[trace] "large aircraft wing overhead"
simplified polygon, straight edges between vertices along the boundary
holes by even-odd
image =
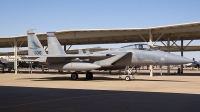
[[[38,59],[36,60],[40,59],[41,62],[47,61],[48,62],[69,62],[74,59],[78,58],[79,59],[89,59],[91,61],[101,60],[104,59],[109,58],[115,55],[109,54],[89,54],[91,55],[83,54],[69,54],[67,55],[44,55],[36,56],[38,55],[29,56],[31,55],[23,56],[22,55],[22,59],[28,59],[26,60],[31,59],[31,60]]]
[[[93,63],[101,66],[105,66],[103,67],[108,66],[114,65],[122,61],[123,61],[123,65],[125,63],[127,65],[128,65],[132,62],[131,61],[130,57],[132,57],[132,52],[124,52],[126,53],[122,53],[114,56],[113,57],[98,61],[97,61]]]
[[[51,54],[53,55],[39,55],[41,56],[35,55],[27,55],[22,57],[32,58],[45,57],[49,58],[47,57],[51,58],[52,57],[59,57],[57,58],[62,57],[68,58],[73,57],[71,58],[76,57],[99,57],[103,56],[101,57],[115,56],[115,54],[88,54],[90,55],[86,54],[74,54],[60,55],[55,55]]]
[[[61,45],[57,39],[53,32],[47,32],[48,47],[48,54],[60,54],[65,55],[66,54]]]

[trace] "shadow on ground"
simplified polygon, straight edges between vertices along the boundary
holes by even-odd
[[[175,73],[172,71],[171,70],[170,74],[164,72],[162,73],[163,75],[178,76],[200,76],[200,71],[195,71],[198,73],[187,73],[179,74]],[[100,74],[111,75],[125,75],[123,72],[119,73],[115,71],[112,71],[111,74],[107,71],[101,71],[103,72],[96,71],[92,71],[92,73],[96,75]],[[137,75],[149,75],[149,72],[148,72],[141,70],[142,71],[138,71]],[[62,74],[56,71],[44,71],[46,72],[42,74]],[[19,73],[25,74],[30,73],[29,71],[20,71]],[[160,76],[160,71],[157,71],[153,73],[155,74],[153,75]],[[38,71],[34,71],[32,72],[36,74],[40,74],[42,73],[39,69]],[[67,74],[71,74],[73,72],[66,72],[62,73],[63,75]],[[81,74],[85,74],[84,71],[83,73],[79,73]],[[133,73],[134,74],[135,74],[134,70]],[[14,73],[13,70],[12,73]]]
[[[20,78],[16,80],[27,79],[33,81],[125,81],[124,77],[123,79],[122,77],[121,79],[117,77],[117,78],[106,77],[104,76],[99,77],[95,77],[91,80],[87,80],[87,79],[82,77],[82,78],[77,79],[79,80],[71,80],[70,76],[66,77],[68,76],[64,76],[58,77],[59,76],[55,77],[49,77],[33,78]],[[145,81],[160,82],[187,82],[189,81],[185,81],[171,80],[164,80],[156,79],[158,80],[146,79],[142,79],[132,78],[131,81],[143,81],[147,82]]]
[[[200,103],[200,95],[194,94],[189,94],[167,93],[146,92],[124,91],[117,91],[95,90],[71,89],[44,88],[22,87],[18,87],[0,86],[0,112],[23,111],[53,111],[57,112],[60,111],[70,112],[73,111],[87,111],[98,112],[107,111],[111,112],[122,111],[139,112],[137,111],[144,112],[199,112],[200,110],[199,101]],[[70,86],[69,84],[65,87]]]

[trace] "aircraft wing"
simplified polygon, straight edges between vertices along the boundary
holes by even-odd
[[[68,54],[66,55],[42,55],[26,56],[22,56],[22,60],[36,60],[40,62],[64,62],[79,61],[88,61],[92,62],[98,60],[100,60],[112,57],[113,56],[115,55],[109,54],[88,54],[90,55],[84,54],[75,54],[77,55],[72,54]]]
[[[53,58],[59,58],[63,57],[68,58],[77,58],[81,57],[79,58],[84,57],[101,57],[110,56],[114,56],[114,54],[69,54],[65,55],[29,55],[23,56],[21,57],[32,58],[46,57]]]
[[[91,52],[95,52],[107,50],[110,48],[84,48],[82,49],[71,49],[66,52],[68,54],[79,54],[79,50],[82,50],[84,54],[85,52],[86,54],[87,49]]]
[[[86,49],[81,49],[85,54],[86,50],[87,49],[89,49],[91,53],[92,52],[96,52],[99,51],[108,50],[108,48],[85,48]],[[12,51],[9,51],[5,52],[0,52],[0,56],[14,55],[14,52]],[[71,49],[73,50],[69,50],[65,53],[70,54],[78,54],[79,49]],[[18,50],[17,54],[20,55],[28,55],[28,50]],[[46,51],[47,53],[49,52],[47,51]]]
[[[131,59],[130,59],[132,56],[132,52],[124,52],[122,53],[109,58],[102,60],[94,62],[94,64],[100,65],[100,66],[104,67],[119,64],[117,63],[124,62],[122,63],[127,65],[131,64]]]

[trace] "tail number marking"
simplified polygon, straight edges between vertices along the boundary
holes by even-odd
[[[35,51],[34,54],[37,55],[41,55],[42,54],[41,51]]]

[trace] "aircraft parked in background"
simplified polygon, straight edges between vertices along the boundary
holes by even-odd
[[[192,67],[199,68],[200,66],[200,62],[195,61],[195,58],[193,58],[193,61],[195,62],[185,64],[185,67]]]

